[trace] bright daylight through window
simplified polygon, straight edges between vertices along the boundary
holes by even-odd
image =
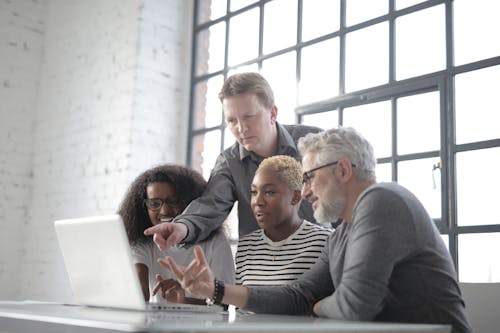
[[[500,43],[492,42],[498,40],[500,3],[494,0],[452,0],[430,1],[406,0],[197,0],[195,8],[191,110],[188,163],[208,177],[219,152],[235,143],[226,127],[218,94],[225,78],[237,72],[253,71],[262,73],[273,87],[278,108],[278,121],[283,124],[300,123],[326,128],[342,125],[356,127],[373,145],[378,159],[377,176],[379,181],[396,181],[411,190],[423,203],[436,223],[458,269],[461,282],[500,282],[500,264],[496,257],[500,250],[500,218],[495,210],[498,200],[496,192],[500,185],[497,169],[500,164],[500,107],[496,101],[500,79]],[[230,223],[231,234],[236,236],[235,223]]]

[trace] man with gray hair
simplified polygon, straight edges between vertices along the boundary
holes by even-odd
[[[340,216],[344,221],[331,236],[316,264],[291,285],[275,287],[257,287],[227,286],[222,289],[208,267],[200,247],[195,248],[195,260],[187,269],[179,268],[171,258],[161,259],[176,275],[184,289],[194,293],[215,298],[226,304],[231,304],[256,312],[291,314],[309,314],[341,320],[447,324],[452,325],[452,332],[472,332],[464,311],[464,306],[451,257],[435,225],[423,206],[415,196],[397,183],[377,183],[375,175],[376,162],[372,147],[361,135],[351,128],[338,128],[314,134],[309,134],[299,140],[298,145],[302,157],[303,179],[302,197],[313,205],[315,220],[322,222],[335,220]]]

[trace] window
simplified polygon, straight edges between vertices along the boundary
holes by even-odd
[[[497,169],[500,164],[500,107],[496,101],[500,79],[500,43],[495,43],[500,24],[495,15],[500,9],[498,2],[491,0],[420,1],[416,0],[198,0],[195,7],[194,56],[192,75],[191,121],[188,163],[199,170],[207,177],[218,153],[235,141],[226,130],[221,107],[217,94],[225,78],[238,71],[260,71],[274,88],[280,123],[302,123],[326,128],[343,125],[356,127],[372,142],[378,159],[377,176],[379,181],[397,181],[417,195],[435,221],[448,247],[463,282],[500,282],[500,265],[495,258],[500,242],[500,219],[494,210],[498,197],[495,192],[500,186]]]

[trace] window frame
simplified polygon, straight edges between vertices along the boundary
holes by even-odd
[[[304,105],[298,105],[295,110],[296,123],[301,123],[303,116],[338,109],[339,117],[339,124],[342,124],[343,110],[348,107],[362,105],[385,100],[391,101],[392,126],[392,157],[379,159],[377,163],[392,163],[392,180],[397,180],[397,162],[427,157],[440,157],[442,162],[441,173],[441,204],[442,218],[435,221],[440,233],[448,236],[449,250],[458,273],[458,236],[463,234],[500,232],[500,224],[457,226],[457,198],[456,153],[488,148],[500,147],[500,138],[464,144],[455,144],[455,76],[461,74],[493,66],[500,66],[500,56],[489,58],[454,67],[453,46],[453,0],[429,0],[398,10],[394,9],[396,0],[388,0],[389,9],[387,14],[350,26],[346,26],[346,0],[340,0],[340,29],[305,42],[301,40],[303,0],[297,0],[298,11],[296,44],[287,48],[267,54],[263,54],[263,47],[265,4],[274,0],[259,0],[233,12],[229,11],[231,0],[226,1],[227,10],[225,15],[212,21],[209,20],[198,25],[197,20],[201,6],[200,1],[206,4],[206,0],[195,0],[193,39],[193,52],[191,78],[191,87],[210,78],[221,75],[226,79],[229,72],[239,67],[254,64],[261,70],[263,61],[291,51],[296,51],[296,62],[295,75],[298,83],[301,76],[301,51],[305,47],[337,37],[340,39],[339,70],[339,95],[332,98]],[[445,10],[446,68],[440,71],[398,81],[395,78],[396,65],[395,60],[395,21],[399,17],[444,4]],[[388,83],[383,85],[345,94],[346,34],[383,22],[389,22],[389,76]],[[440,114],[441,124],[440,151],[435,151],[397,156],[396,151],[396,98],[438,90],[440,98]],[[230,29],[230,20],[235,16],[257,7],[260,8],[258,57],[233,66],[228,66],[228,45]],[[218,71],[196,75],[197,49],[197,37],[202,30],[221,22],[226,22],[224,67]],[[187,154],[186,163],[192,166],[192,146],[194,137],[213,131],[219,131],[221,138],[220,152],[225,148],[224,135],[225,131],[224,116],[221,108],[221,125],[199,129],[193,129],[193,120],[196,115],[193,109],[194,101],[194,89],[191,88]]]

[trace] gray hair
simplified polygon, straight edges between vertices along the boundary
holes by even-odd
[[[298,148],[302,156],[309,152],[316,153],[316,161],[320,164],[324,164],[341,159],[347,159],[356,166],[353,170],[358,179],[363,180],[371,180],[376,178],[375,174],[376,160],[371,144],[359,133],[353,127],[339,127],[316,133],[310,133],[298,140]]]

